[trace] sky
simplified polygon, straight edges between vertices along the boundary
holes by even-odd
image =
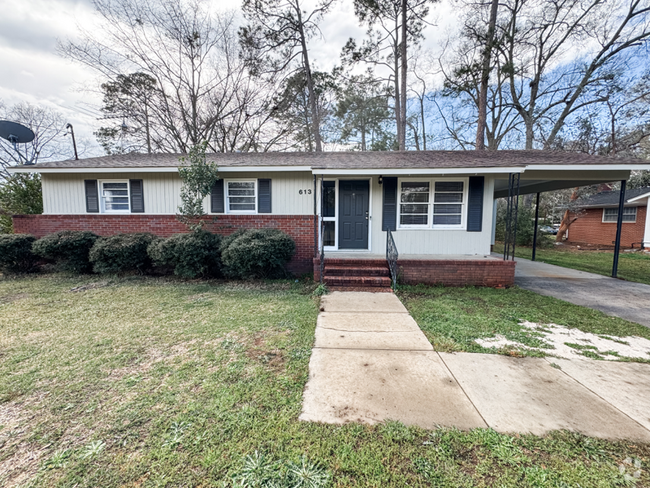
[[[100,125],[97,119],[101,98],[96,89],[103,80],[91,69],[64,58],[57,52],[57,42],[75,38],[79,26],[87,27],[93,24],[95,19],[91,0],[0,0],[0,100],[6,105],[24,102],[50,107],[62,113],[66,120],[73,125],[77,139],[82,141],[81,146],[86,146],[85,157],[103,154],[92,133]],[[309,48],[316,69],[329,70],[338,62],[341,49],[349,37],[362,38],[364,31],[355,18],[351,0],[339,0],[321,24],[322,37],[311,40]],[[453,23],[454,18],[450,4],[445,1],[434,6],[431,18],[438,26],[428,28],[425,47],[433,48]],[[215,9],[223,8],[225,1],[210,0]]]

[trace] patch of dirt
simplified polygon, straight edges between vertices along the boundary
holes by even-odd
[[[102,288],[111,285],[111,281],[102,281],[104,282],[99,282],[91,283],[84,285],[83,285],[70,289],[69,292],[74,292],[72,293],[86,291],[94,289]]]
[[[30,297],[31,296],[27,293],[16,293],[18,294],[13,294],[7,295],[0,297],[0,304],[5,304],[14,302],[20,300],[25,299]]]
[[[568,359],[576,358],[585,359],[585,351],[598,355],[603,360],[616,360],[620,357],[650,359],[650,340],[636,336],[620,337],[612,337],[584,332],[580,330],[555,324],[544,324],[522,321],[521,325],[529,329],[537,335],[539,339],[549,345],[549,349],[531,347],[518,342],[510,340],[501,335],[486,339],[476,339],[475,342],[486,348],[508,348],[512,347],[516,350],[526,350],[542,352],[546,354]]]

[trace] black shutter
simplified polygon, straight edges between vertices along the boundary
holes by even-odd
[[[483,208],[484,186],[484,177],[482,176],[469,177],[468,200],[467,231],[470,232],[482,232]]]
[[[394,231],[396,230],[397,213],[397,177],[383,177],[383,203],[382,226],[383,231],[389,230]]]
[[[128,181],[130,185],[131,207],[131,213],[144,213],[144,207],[143,184],[143,180],[139,179],[132,179]]]
[[[86,203],[86,209],[87,213],[99,213],[99,205],[98,184],[97,180],[84,180]]]
[[[271,179],[258,179],[258,213],[272,213],[271,196]]]
[[[225,213],[224,198],[224,182],[222,179],[218,179],[212,187],[210,200],[211,202],[211,213]]]

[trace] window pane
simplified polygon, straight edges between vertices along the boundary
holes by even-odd
[[[433,225],[461,225],[461,215],[447,215],[441,214],[443,215],[433,215]]]
[[[402,192],[429,192],[429,182],[401,182]]]
[[[400,206],[402,214],[428,214],[428,205],[424,204],[402,204]]]
[[[323,181],[323,217],[335,217],[335,181]]]
[[[103,187],[105,190],[108,189],[128,189],[127,183],[125,182],[120,182],[116,183],[103,183]]]
[[[239,204],[246,203],[255,204],[255,198],[253,197],[230,197],[229,202],[230,200],[231,208],[233,204]]]
[[[230,189],[229,191],[229,195],[232,196],[243,195],[247,195],[254,196],[255,194],[255,190],[253,189]]]
[[[235,211],[254,211],[255,209],[255,204],[246,204],[248,203],[242,204],[232,204],[231,202],[230,206],[230,210]]]
[[[416,215],[400,215],[400,225],[428,225],[428,215],[420,215],[414,214]]]
[[[328,222],[324,222],[323,236],[323,240],[324,246],[335,246],[335,222],[331,221],[326,221]]]
[[[229,189],[253,189],[254,191],[255,186],[255,182],[229,182],[228,185]]]
[[[434,200],[435,203],[457,202],[462,203],[463,199],[463,193],[453,193],[435,193]]]
[[[462,205],[434,205],[434,214],[462,214]]]
[[[402,193],[401,198],[401,202],[422,202],[429,203],[429,193]]]
[[[463,181],[459,182],[435,182],[435,192],[463,192]]]

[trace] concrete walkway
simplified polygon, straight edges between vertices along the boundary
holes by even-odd
[[[523,288],[544,295],[550,296],[576,304],[599,310],[609,315],[618,317],[650,327],[650,285],[636,283],[539,262],[534,262],[526,259],[516,258],[515,284]]]
[[[309,380],[304,393],[301,420],[339,424],[349,422],[376,423],[390,419],[430,429],[443,426],[465,429],[490,427],[500,432],[528,432],[540,435],[552,430],[568,429],[596,437],[650,442],[650,364],[530,358],[521,359],[489,354],[437,353],[395,295],[354,292],[335,292],[324,297],[317,325],[315,346],[311,355]]]

